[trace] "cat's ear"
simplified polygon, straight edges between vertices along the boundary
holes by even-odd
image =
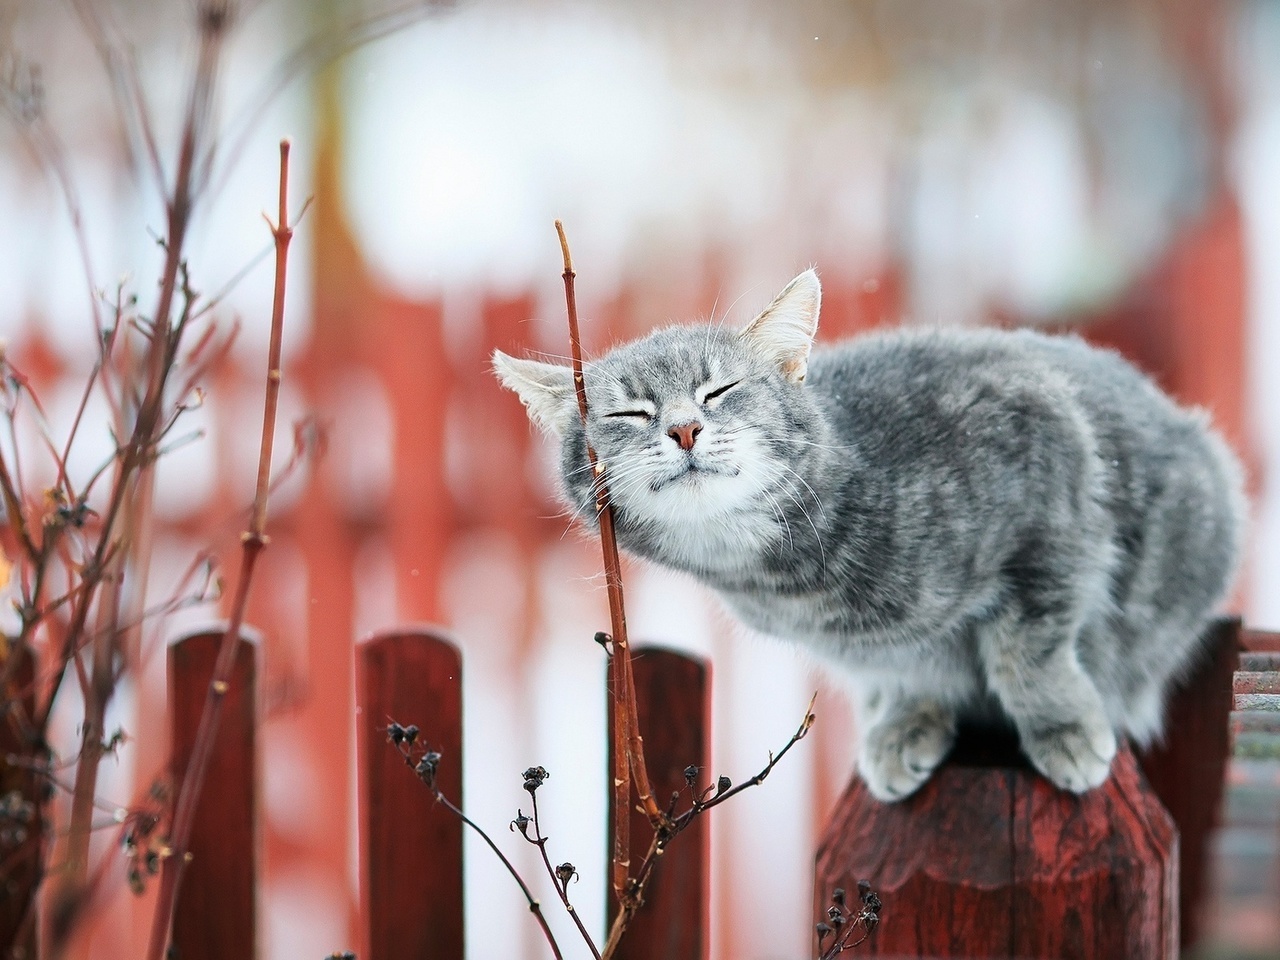
[[[493,370],[504,386],[516,393],[528,411],[532,420],[544,431],[556,435],[562,435],[574,418],[579,417],[571,367],[512,357],[496,349],[492,357]]]
[[[805,378],[810,350],[817,328],[821,297],[821,288],[815,270],[809,269],[792,280],[765,309],[742,332],[742,337],[775,362],[784,375],[793,382],[802,382]]]

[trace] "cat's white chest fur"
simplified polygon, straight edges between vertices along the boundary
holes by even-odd
[[[734,485],[733,479],[721,475],[686,480],[645,496],[643,504],[630,504],[629,515],[645,528],[647,536],[665,563],[697,573],[729,573],[754,563],[762,552],[775,548],[779,538],[777,519],[772,513],[761,512],[758,505],[729,494],[724,488]]]

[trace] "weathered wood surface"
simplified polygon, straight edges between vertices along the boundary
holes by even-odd
[[[1165,739],[1139,758],[1150,785],[1172,817],[1179,833],[1180,943],[1185,951],[1199,942],[1209,878],[1210,845],[1221,820],[1230,744],[1228,719],[1232,709],[1232,678],[1240,662],[1241,626],[1238,618],[1216,622],[1197,667],[1172,693],[1166,713]]]
[[[188,846],[192,858],[183,878],[176,903],[171,953],[182,960],[215,960],[256,957],[258,837],[256,791],[256,647],[241,638],[229,686],[224,698],[221,719]],[[219,631],[192,635],[168,647],[172,765],[176,784],[190,761],[223,633]]]
[[[958,747],[962,762],[948,761],[917,794],[898,804],[881,804],[855,778],[826,830],[817,861],[814,917],[822,915],[836,885],[851,891],[866,877],[883,900],[880,926],[858,955],[905,957],[1040,958],[1125,958],[1129,960],[1171,960],[1178,955],[1177,835],[1171,819],[1145,781],[1132,754],[1123,747],[1105,786],[1078,797],[1058,790],[1016,758],[1016,747],[1001,757],[964,758],[964,743]]]
[[[665,809],[673,792],[681,793],[677,813],[690,805],[690,798],[683,771],[690,765],[699,767],[698,787],[709,784],[709,667],[699,659],[651,645],[633,649],[633,670],[637,699],[637,710],[651,783],[657,803]],[[673,841],[659,863],[646,893],[644,908],[636,914],[617,954],[618,960],[703,960],[708,955],[709,903],[709,817],[704,815]],[[644,814],[633,808],[631,819],[632,864],[638,867],[653,833]],[[609,789],[610,804],[608,850],[613,850],[613,791]],[[611,889],[606,891],[609,923],[613,920],[617,905]],[[612,778],[613,754],[611,738],[607,770]],[[613,871],[605,869],[602,875],[610,879]],[[610,708],[608,729],[612,729],[612,712]]]
[[[419,743],[441,753],[436,784],[451,802],[462,808],[462,678],[460,653],[442,632],[428,629],[389,632],[378,635],[358,646],[357,744],[361,794],[362,882],[368,939],[361,960],[464,960],[463,857],[463,823],[438,803],[386,738],[389,721],[419,727]]]

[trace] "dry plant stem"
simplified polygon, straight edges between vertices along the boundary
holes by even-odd
[[[615,810],[613,865],[613,888],[620,901],[627,897],[630,868],[630,777],[634,776],[639,803],[656,830],[666,819],[653,797],[643,752],[643,743],[639,728],[623,596],[620,564],[612,509],[602,467],[588,442],[587,452],[596,486],[596,501],[610,610],[614,685],[608,693],[614,702]],[[575,290],[575,277],[570,250],[561,220],[554,222],[562,250],[564,281],[575,389],[580,414],[585,428],[587,408]]]
[[[81,745],[68,832],[66,890],[82,888],[88,867],[88,845],[101,751],[99,747],[104,731],[106,711],[115,685],[111,668],[120,639],[112,618],[118,613],[128,550],[116,553],[113,563],[102,563],[102,554],[112,539],[117,516],[145,517],[147,512],[130,508],[147,505],[128,503],[129,493],[147,495],[150,483],[135,484],[137,474],[152,470],[152,451],[175,344],[170,343],[170,315],[191,210],[193,157],[202,119],[207,113],[214,83],[214,69],[220,46],[221,31],[207,31],[201,35],[200,54],[188,109],[173,196],[169,201],[165,248],[165,261],[147,355],[147,389],[137,415],[133,441],[119,462],[115,477],[116,493],[104,518],[98,554],[82,575],[91,587],[83,593],[67,638],[74,642],[85,628],[96,585],[108,581],[110,593],[100,611],[90,686],[85,692]],[[63,660],[73,654],[64,649]]]
[[[748,788],[759,785],[793,746],[806,736],[816,719],[812,709],[817,698],[815,692],[809,703],[803,720],[793,735],[777,754],[770,753],[768,762],[762,770],[749,780],[706,799],[712,788],[694,797],[692,806],[680,814],[666,819],[665,825],[656,829],[647,852],[638,869],[632,886],[623,900],[611,926],[605,946],[601,954],[601,960],[612,960],[632,918],[643,903],[644,892],[658,861],[673,838],[687,828],[697,817]]]
[[[474,822],[437,787],[433,777],[423,781],[431,792],[435,800],[477,834],[488,846],[501,862],[510,875],[520,888],[529,906],[539,924],[556,960],[563,960],[559,946],[542,912],[540,903],[535,897],[514,866],[483,828]],[[408,747],[399,743],[397,747],[409,768],[415,768],[415,763]]]
[[[152,485],[138,478],[152,469],[167,381],[178,346],[170,320],[194,191],[194,158],[211,105],[217,64],[224,32],[222,26],[203,23],[198,61],[187,109],[173,194],[167,201],[166,255],[147,353],[147,387],[137,411],[132,437],[117,463],[113,493],[102,521],[102,533],[94,555],[81,574],[86,587],[75,607],[60,659],[64,671],[87,626],[89,613],[99,586],[106,583],[109,593],[99,611],[91,678],[86,694],[79,763],[69,823],[66,852],[67,869],[60,875],[63,895],[75,897],[87,878],[89,839],[106,710],[114,690],[113,662],[121,639],[112,618],[120,611],[125,565],[133,547],[112,551],[118,517],[130,518],[136,522],[151,515],[146,503],[134,500],[148,497]],[[49,702],[35,726],[43,731],[48,720]]]
[[[164,862],[147,955],[150,960],[161,960],[169,941],[177,893],[185,866],[194,819],[208,768],[235,659],[256,561],[268,542],[265,531],[270,480],[270,467],[281,374],[279,366],[282,334],[288,248],[293,232],[287,218],[289,141],[280,143],[279,220],[271,226],[276,248],[276,267],[265,403],[258,475],[249,529],[242,535],[242,560],[228,624],[222,639],[191,756],[177,793],[170,842],[171,854]]]
[[[466,816],[464,812],[445,797],[437,788],[433,791],[436,799],[440,803],[480,836],[498,857],[520,888],[528,903],[530,909],[539,924],[556,960],[563,960],[562,953],[541,909],[540,902],[536,899],[515,868],[494,842],[482,828]]]
[[[622,606],[620,589],[615,592],[615,578],[611,571],[608,543],[613,539],[612,514],[594,452],[588,442],[587,453],[596,482],[597,504],[613,635],[613,684],[608,693],[614,705],[613,717],[614,791],[613,803],[614,817],[613,848],[611,855],[614,894],[621,903],[626,897],[630,875],[630,768],[628,754],[628,712],[622,707],[625,691],[621,665],[628,652],[624,610]],[[587,408],[576,303],[575,278],[570,251],[562,223],[558,219],[555,224],[561,246],[564,264],[563,274],[571,348],[573,376],[579,413],[585,428]]]
[[[568,896],[567,889],[568,879],[561,883],[546,851],[547,838],[542,835],[539,820],[536,792],[530,792],[533,814],[534,839],[530,841],[538,847],[545,867],[553,886],[557,891],[564,906],[576,925],[581,936],[596,960],[601,960],[600,952]]]

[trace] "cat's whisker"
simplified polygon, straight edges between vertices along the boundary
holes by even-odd
[[[824,582],[827,576],[827,562],[826,547],[821,535],[812,517],[801,501],[788,491],[788,497],[794,502],[805,518],[813,532],[815,541],[818,544]]]
[[[796,437],[774,437],[762,435],[757,435],[754,439],[769,443],[804,445],[810,446],[820,449],[834,452],[838,451],[857,450],[857,444],[840,445],[823,443]]]
[[[788,549],[795,551],[795,542],[789,521],[782,506],[774,496],[768,492],[767,483],[760,483],[760,493],[769,503],[775,515],[782,525],[784,530]],[[758,475],[744,467],[743,471],[753,480],[759,479]],[[779,540],[779,556],[782,556],[782,541]]]
[[[788,464],[780,461],[778,465],[783,469],[795,477],[804,487],[808,492],[812,498],[825,525],[826,519],[825,509],[820,498],[817,493],[805,478],[796,470]]]

